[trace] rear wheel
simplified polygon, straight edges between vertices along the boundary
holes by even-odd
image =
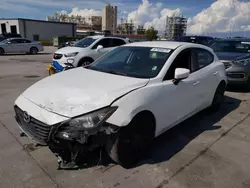
[[[90,58],[84,58],[80,60],[78,64],[78,67],[82,67],[80,66],[84,67],[90,65],[94,60]]]
[[[117,134],[113,137],[110,138],[106,146],[106,149],[111,159],[119,164],[125,168],[129,168],[133,166],[142,156],[145,153],[154,137],[155,131],[155,126],[154,119],[151,114],[147,115],[140,115],[134,118],[128,126],[121,128]]]
[[[33,47],[30,49],[30,53],[34,55],[38,53],[38,49],[36,47]]]
[[[0,48],[0,55],[3,55],[5,52],[3,48]]]
[[[226,86],[225,82],[221,82],[217,88],[215,93],[214,96],[213,101],[211,107],[212,110],[216,111],[220,108],[222,103],[224,102],[224,97],[225,99],[224,95],[226,87]]]

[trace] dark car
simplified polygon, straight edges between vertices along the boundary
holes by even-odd
[[[242,42],[238,40],[219,40],[214,43],[211,47],[214,51],[218,57],[225,66],[227,74],[228,80],[228,84],[244,84],[245,86],[249,86],[250,84],[250,42]]]
[[[176,41],[185,42],[196,43],[208,46],[211,46],[214,42],[214,38],[209,36],[182,36],[178,38],[177,37]]]
[[[6,33],[2,34],[0,34],[0,41],[2,41],[8,38],[22,38],[20,34]]]

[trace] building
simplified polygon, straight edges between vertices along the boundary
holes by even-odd
[[[72,23],[68,23],[49,21],[38,20],[26,19],[18,18],[14,18],[12,19],[0,19],[0,33],[16,33],[30,40],[41,41],[51,41],[54,37],[58,36],[62,36],[75,37],[76,35],[76,24]]]
[[[116,34],[117,32],[117,6],[112,6],[109,4],[108,4],[103,8],[102,13],[102,29],[103,31],[107,31],[111,33],[112,34]]]
[[[117,29],[117,33],[122,34],[134,34],[136,32],[134,24],[131,20],[131,22],[127,22],[127,21],[126,19],[125,23],[123,19],[121,19],[121,24],[118,25]]]
[[[167,17],[166,22],[166,26],[165,37],[168,39],[175,39],[181,36],[186,35],[187,23],[187,18],[182,17],[184,16],[178,17],[172,16],[174,17]]]
[[[102,17],[100,16],[93,16],[83,17],[79,15],[75,16],[73,15],[69,16],[65,14],[59,14],[61,15],[56,14],[51,17],[49,16],[45,19],[48,21],[65,22],[76,23],[77,25],[77,29],[85,28],[89,28],[89,30],[92,30],[101,31],[102,27]]]

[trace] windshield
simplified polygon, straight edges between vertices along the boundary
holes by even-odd
[[[0,37],[0,39],[1,43],[5,43],[9,41],[11,40],[9,39],[3,39],[2,41]]]
[[[126,76],[140,78],[152,78],[158,75],[158,74],[164,65],[171,54],[173,50],[165,48],[138,47],[118,47],[97,60],[91,65],[88,68],[93,70]]]
[[[216,52],[223,52],[240,53],[250,53],[250,44],[239,42],[241,41],[217,41],[210,47]]]
[[[85,48],[89,46],[95,41],[97,40],[91,37],[87,37],[85,38],[84,38],[76,42],[74,46],[77,47]]]

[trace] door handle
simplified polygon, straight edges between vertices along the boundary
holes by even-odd
[[[213,73],[213,75],[217,75],[218,73],[218,71],[217,71]]]
[[[199,84],[201,82],[197,81],[193,83],[193,86],[195,86]]]

